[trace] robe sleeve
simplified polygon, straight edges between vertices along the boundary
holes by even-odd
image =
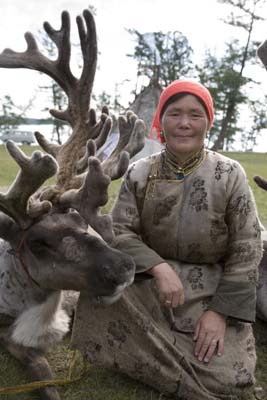
[[[256,288],[258,277],[258,268],[262,255],[262,244],[260,232],[260,228],[255,201],[251,190],[247,182],[243,168],[238,164],[233,175],[229,179],[227,190],[228,201],[226,211],[226,221],[228,228],[228,249],[224,261],[224,272],[216,291],[208,308],[229,317],[231,317],[246,322],[251,322],[255,321],[256,313]]]
[[[121,186],[117,201],[116,202],[112,211],[114,231],[116,236],[113,246],[131,256],[132,256],[136,264],[136,273],[142,273],[148,270],[154,266],[166,261],[157,254],[157,253],[143,242],[141,235],[140,217],[138,203],[138,197],[136,194],[136,185],[130,178],[131,175],[129,170]]]

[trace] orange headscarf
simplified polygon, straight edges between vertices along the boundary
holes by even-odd
[[[161,130],[160,115],[164,105],[168,99],[177,94],[185,92],[192,94],[200,98],[204,103],[208,112],[209,126],[210,127],[212,126],[214,115],[213,101],[210,93],[208,89],[201,84],[190,80],[175,80],[161,93],[157,109],[153,120],[151,129],[150,134],[150,138],[154,137],[153,136],[153,131],[156,130],[157,139],[164,143],[166,139],[160,135]]]

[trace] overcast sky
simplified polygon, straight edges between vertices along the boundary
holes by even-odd
[[[87,2],[83,0],[28,0],[24,2],[20,0],[1,0],[0,35],[0,50],[9,47],[17,51],[25,51],[24,32],[29,31],[35,33],[41,29],[44,21],[49,21],[55,29],[59,29],[61,22],[61,12],[65,10],[69,11],[71,16],[71,32],[74,43],[78,41],[75,17],[83,12],[89,3],[94,5],[97,11],[96,20],[98,39],[98,46],[101,53],[98,62],[99,69],[96,75],[95,84],[95,93],[104,90],[110,93],[114,92],[115,83],[121,84],[120,89],[128,92],[133,89],[136,77],[136,64],[125,55],[133,51],[134,43],[131,35],[127,33],[126,28],[136,29],[142,33],[160,30],[164,32],[178,30],[188,37],[191,45],[200,53],[207,46],[220,45],[221,38],[213,33],[226,28],[218,20],[222,7],[217,4],[216,0],[204,0],[206,2],[195,0],[96,0]],[[35,89],[41,77],[31,71],[25,71],[21,74],[13,71],[0,70],[0,76],[1,92],[11,91],[13,97],[22,98],[26,95],[25,90],[19,90],[20,94],[14,87],[16,81],[20,89],[25,88],[30,95]],[[205,10],[201,11],[200,4],[205,3]],[[129,79],[132,81],[127,83],[124,79]],[[9,78],[12,72],[12,79]]]
[[[79,14],[91,4],[97,9],[96,22],[98,41],[98,46],[101,53],[98,63],[99,69],[96,74],[94,92],[98,94],[104,90],[109,93],[114,93],[116,83],[121,84],[119,88],[124,91],[124,95],[134,88],[136,77],[136,64],[125,54],[133,52],[134,44],[133,39],[126,29],[135,29],[142,33],[157,31],[181,31],[188,39],[195,52],[195,62],[200,62],[206,48],[214,49],[219,52],[224,42],[228,39],[237,35],[238,30],[233,30],[222,22],[219,18],[229,14],[229,9],[214,0],[95,0],[90,1],[78,0],[0,0],[0,51],[7,47],[11,48],[16,51],[23,51],[27,48],[23,33],[29,31],[35,34],[42,29],[43,21],[49,21],[54,29],[59,29],[61,24],[61,12],[65,10],[69,11],[71,16],[71,30],[72,40],[78,42],[75,18]],[[0,69],[0,97],[9,93],[16,103],[22,104],[32,97],[41,81],[40,74],[27,70],[12,70]],[[267,39],[267,21],[265,25],[261,24],[255,34],[255,39],[262,41]],[[262,74],[262,88],[267,91],[267,72]],[[46,105],[39,104],[37,97],[33,114]],[[262,12],[262,16],[267,18],[267,3]],[[128,83],[124,79],[131,79]]]

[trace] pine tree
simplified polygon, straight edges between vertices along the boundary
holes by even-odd
[[[254,65],[256,58],[256,50],[260,43],[253,40],[252,35],[256,22],[264,20],[257,12],[267,0],[218,0],[221,4],[230,5],[232,9],[231,13],[224,22],[234,27],[242,30],[245,34],[245,39],[243,43],[237,40],[233,40],[227,44],[226,54],[222,59],[218,61],[219,67],[219,73],[221,78],[221,82],[217,81],[218,89],[216,89],[214,84],[216,80],[217,71],[214,71],[213,76],[209,76],[209,80],[203,82],[212,87],[215,100],[215,105],[217,108],[217,112],[220,116],[219,120],[220,126],[215,126],[214,135],[216,138],[213,143],[212,149],[215,150],[221,149],[226,144],[233,140],[233,135],[237,132],[236,122],[239,115],[240,105],[250,103],[249,97],[246,93],[246,87],[254,81],[245,74],[245,68],[250,65]]]

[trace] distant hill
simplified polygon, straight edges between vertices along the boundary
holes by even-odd
[[[54,121],[54,118],[50,117],[52,118],[22,118],[22,121],[21,126],[22,124],[27,125],[53,125]],[[62,123],[64,124],[63,120]],[[67,126],[67,123],[66,124]]]

